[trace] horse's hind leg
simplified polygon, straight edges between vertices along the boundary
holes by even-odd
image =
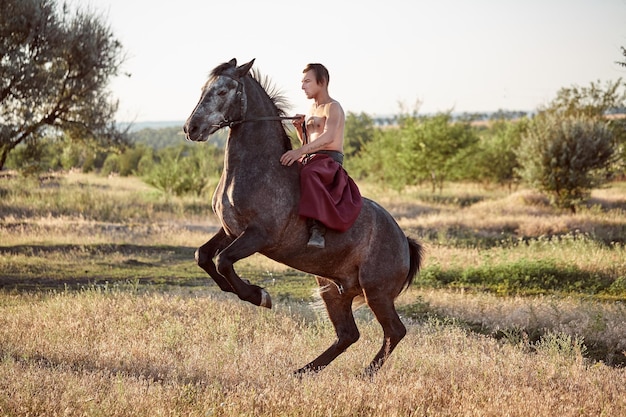
[[[322,288],[321,296],[325,304],[330,319],[335,329],[337,337],[336,341],[324,352],[314,360],[296,372],[296,374],[302,374],[308,372],[317,372],[324,368],[350,346],[358,340],[360,335],[353,316],[352,309],[352,301],[356,295],[340,292],[336,286],[329,281],[323,278],[317,277],[317,281],[321,288],[327,284],[327,288]]]
[[[373,375],[384,363],[401,340],[406,334],[406,328],[400,319],[395,308],[393,295],[387,294],[376,294],[372,296],[366,293],[366,302],[383,328],[384,337],[382,346],[366,370],[366,374]]]

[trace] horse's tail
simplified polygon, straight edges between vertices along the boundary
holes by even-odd
[[[423,246],[413,239],[408,237],[406,237],[409,245],[410,263],[409,269],[404,286],[404,289],[407,289],[412,283],[415,277],[420,270],[424,253],[424,249]]]

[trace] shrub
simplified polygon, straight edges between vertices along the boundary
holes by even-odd
[[[120,173],[120,166],[119,155],[114,153],[110,153],[106,158],[104,162],[101,170],[101,174],[105,175],[109,175],[113,173]]]
[[[394,189],[400,190],[407,185],[415,185],[427,180],[431,183],[432,191],[441,190],[445,181],[460,178],[466,164],[464,150],[470,148],[479,140],[468,122],[453,122],[451,113],[441,113],[430,117],[405,116],[399,117],[399,127],[376,131],[372,138],[363,145],[357,157],[349,165],[355,176],[364,177],[390,185]]]
[[[193,150],[191,145],[183,144],[176,147],[163,148],[156,155],[154,163],[150,164],[146,160],[141,161],[142,167],[146,172],[143,177],[144,181],[169,194],[180,196],[187,194],[200,195],[207,191],[211,177],[219,173],[223,164],[221,151],[211,145],[195,145]]]
[[[509,121],[499,120],[482,135],[481,140],[478,146],[478,150],[472,157],[472,162],[468,168],[466,174],[466,179],[473,179],[488,183],[495,183],[501,185],[506,185],[510,188],[520,179],[516,172],[519,168],[518,156],[516,152],[521,143],[521,137],[527,128],[529,123],[529,119],[525,118],[517,121]]]
[[[588,198],[591,189],[600,185],[607,179],[607,172],[614,155],[614,135],[605,122],[597,118],[581,115],[566,115],[545,113],[537,117],[525,133],[517,155],[521,166],[519,173],[530,185],[549,196],[553,204],[562,208],[569,208],[574,212],[576,206]]]

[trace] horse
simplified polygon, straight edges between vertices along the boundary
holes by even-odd
[[[395,308],[395,300],[402,291],[410,286],[422,263],[423,247],[416,241],[406,236],[392,216],[377,203],[364,197],[360,213],[351,228],[342,233],[328,229],[326,233],[326,247],[322,249],[307,248],[308,232],[306,220],[297,214],[300,195],[300,163],[284,167],[279,161],[282,154],[293,147],[282,121],[291,117],[285,116],[284,98],[269,85],[256,68],[251,71],[255,59],[238,66],[236,58],[214,67],[202,89],[200,99],[182,128],[188,141],[203,142],[212,134],[226,126],[230,128],[226,145],[223,170],[212,200],[212,207],[222,225],[216,234],[195,252],[195,261],[212,278],[222,291],[235,293],[240,299],[261,307],[272,308],[271,297],[266,290],[239,277],[233,266],[237,261],[257,253],[293,268],[314,275],[329,318],[336,332],[336,341],[316,359],[294,372],[298,375],[320,371],[361,337],[353,315],[353,302],[363,301],[372,311],[383,330],[383,344],[365,371],[370,376],[379,370],[407,332]]]

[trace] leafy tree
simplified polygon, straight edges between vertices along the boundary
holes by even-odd
[[[367,178],[373,181],[383,183],[390,186],[395,189],[402,189],[406,182],[404,172],[398,168],[398,156],[401,152],[400,133],[399,129],[395,128],[391,128],[385,130],[375,129],[373,137],[371,140],[363,144],[359,153],[353,158],[348,159],[349,169],[352,176],[363,179]]]
[[[557,94],[556,98],[544,108],[540,109],[540,113],[550,113],[563,116],[582,115],[597,119],[608,120],[608,126],[614,136],[616,152],[621,158],[614,161],[615,165],[613,170],[617,172],[624,171],[626,163],[626,119],[610,117],[614,112],[623,112],[626,107],[626,85],[620,78],[615,81],[609,81],[603,84],[599,81],[590,83],[587,87],[575,86],[561,89]]]
[[[623,57],[626,59],[626,49],[625,47],[621,47]],[[622,62],[617,62],[617,64],[622,65],[620,66],[626,67],[626,61]]]
[[[120,144],[125,142],[124,132],[120,132],[113,122],[118,104],[112,101],[109,93],[106,89],[110,78],[117,75],[123,60],[121,44],[114,38],[111,31],[97,15],[78,10],[73,12],[69,10],[65,2],[61,10],[55,0],[0,0],[0,117],[0,170],[4,165],[10,152],[20,144],[27,143],[32,148],[36,148],[41,139],[61,130],[72,140],[92,138],[101,140],[108,144]]]
[[[590,83],[590,85],[586,87],[575,86],[562,88],[557,92],[557,97],[545,107],[540,109],[539,113],[552,113],[565,116],[578,115],[593,117],[602,117],[607,114],[616,109],[623,109],[626,104],[626,89],[624,89],[624,84],[621,78],[615,81],[609,81],[603,86],[600,81]]]
[[[471,179],[508,186],[509,190],[519,179],[517,172],[519,166],[517,151],[521,143],[522,136],[528,127],[529,119],[524,118],[514,121],[498,120],[482,134],[480,141],[476,148],[471,148],[473,152],[462,159],[472,161],[466,168],[466,179]]]
[[[553,204],[563,208],[569,208],[575,213],[576,206],[587,198],[591,189],[603,183],[607,177],[606,172],[615,153],[614,135],[606,121],[583,114],[563,115],[552,113],[545,113],[535,118],[523,139],[518,154],[522,168],[519,172],[524,179],[541,191],[549,195]]]
[[[366,177],[383,182],[396,189],[400,189],[407,185],[419,184],[425,180],[430,181],[433,192],[442,189],[445,180],[459,177],[466,162],[462,160],[463,151],[475,144],[478,138],[467,121],[453,122],[450,112],[433,116],[421,117],[405,115],[399,118],[399,127],[377,130],[372,140],[364,145],[356,161],[352,166],[357,176]]]
[[[351,157],[357,155],[360,151],[363,145],[371,141],[374,135],[375,128],[374,125],[374,121],[370,116],[363,112],[358,115],[352,112],[348,112],[345,123],[344,146],[344,152],[346,156]]]
[[[478,139],[469,122],[453,122],[450,112],[423,118],[406,118],[401,126],[402,136],[402,147],[398,162],[406,172],[406,185],[415,184],[422,180],[426,179],[431,182],[433,193],[437,188],[441,191],[445,180],[458,178],[464,164],[463,151],[477,143]]]
[[[626,94],[621,78],[615,82],[607,82],[604,87],[598,82],[592,83],[587,87],[575,86],[559,90],[556,98],[538,113],[523,140],[518,155],[522,167],[519,171],[522,177],[541,191],[550,195],[554,204],[575,211],[576,206],[585,200],[593,187],[597,187],[608,179],[610,171],[616,167],[619,161],[619,145],[624,143],[626,135],[623,120],[611,120],[606,117],[612,110],[623,108],[626,101]]]

